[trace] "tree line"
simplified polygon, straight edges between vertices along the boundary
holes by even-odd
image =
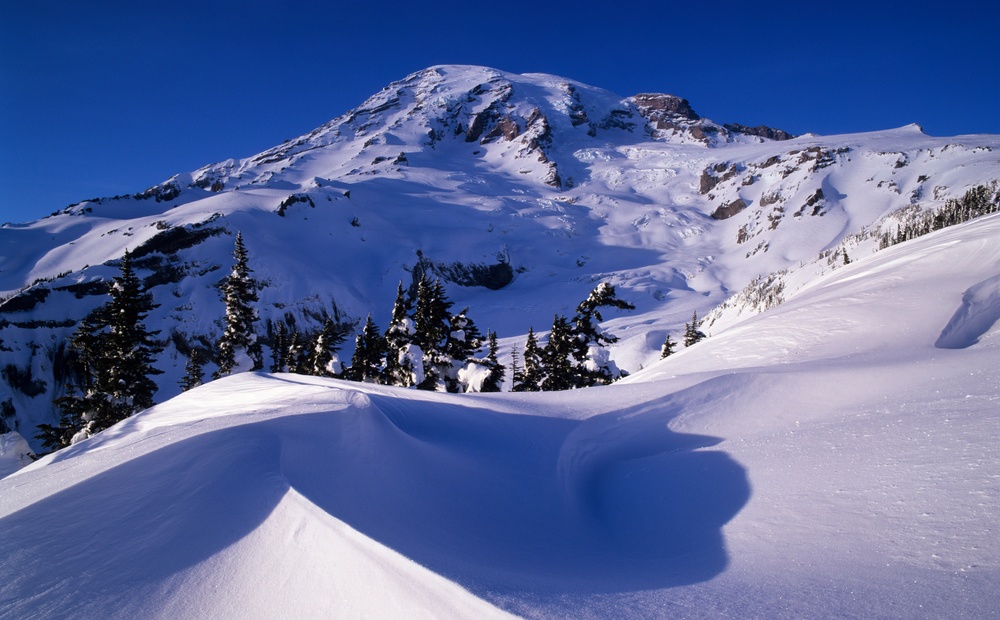
[[[369,314],[355,341],[355,349],[349,365],[337,361],[337,354],[349,332],[330,317],[319,331],[301,334],[282,320],[269,324],[270,371],[336,377],[361,382],[457,393],[502,391],[507,368],[500,363],[496,332],[481,333],[465,307],[455,312],[442,283],[423,274],[412,292],[399,284],[388,327],[382,332]],[[60,413],[59,424],[41,424],[36,436],[49,451],[61,448],[93,435],[154,404],[157,387],[152,377],[163,373],[152,362],[165,346],[145,324],[148,313],[157,307],[136,274],[127,250],[109,289],[110,300],[83,319],[68,343],[66,394],[55,401]],[[599,328],[603,308],[634,309],[634,305],[617,297],[613,284],[601,283],[578,305],[572,318],[556,314],[546,342],[542,345],[531,327],[523,351],[512,351],[512,391],[566,390],[608,384],[625,375],[611,361],[606,347],[619,339]],[[260,285],[253,277],[242,234],[236,234],[233,268],[221,287],[225,308],[224,328],[209,356],[192,347],[180,386],[186,391],[204,382],[204,363],[215,362],[213,378],[265,368],[262,341],[257,331],[258,317],[255,307]]]
[[[969,221],[973,219],[1000,211],[1000,192],[996,192],[996,184],[992,189],[985,185],[978,185],[971,188],[960,198],[947,200],[940,208],[930,211],[922,211],[899,223],[895,233],[885,232],[880,236],[879,250],[884,249],[938,230]]]

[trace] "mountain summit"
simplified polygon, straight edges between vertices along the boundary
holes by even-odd
[[[573,179],[559,174],[558,155],[569,155],[565,165],[573,169],[572,154],[578,147],[603,145],[606,141],[621,142],[623,132],[636,139],[679,144],[691,143],[712,146],[729,143],[792,138],[785,132],[764,127],[722,126],[700,117],[684,99],[670,95],[643,94],[625,99],[610,92],[554,76],[539,74],[516,75],[481,67],[438,65],[388,86],[356,109],[299,138],[240,162],[229,161],[194,172],[190,182],[200,187],[259,185],[282,181],[303,186],[317,177],[335,178],[368,172],[372,162],[391,164],[408,151],[429,149],[453,151],[463,143],[489,147],[477,153],[490,164],[504,163],[499,169],[516,174],[538,173],[543,182],[555,188],[572,187]],[[313,157],[311,164],[304,161],[319,152],[340,151],[341,157]]]
[[[132,195],[85,200],[38,221],[0,226],[0,616],[105,618],[230,617],[622,618],[627,617],[986,617],[1000,609],[998,408],[1000,389],[1000,136],[928,137],[916,125],[866,134],[792,137],[776,129],[711,122],[680,97],[655,93],[624,97],[558,77],[443,65],[408,76],[323,127],[253,157],[209,165]],[[342,360],[352,353],[352,332],[360,332],[347,380],[326,376],[337,367],[331,344],[346,336]],[[29,464],[37,427],[59,421],[44,445],[72,444]],[[517,352],[519,384],[563,391],[505,393]],[[472,390],[472,373],[485,394],[431,392],[401,386]],[[585,380],[619,378],[612,365],[631,374],[600,388]]]
[[[230,265],[233,240],[240,231],[249,253],[249,266],[262,286],[257,310],[263,327],[283,321],[305,331],[319,329],[327,319],[358,329],[368,314],[385,327],[398,283],[410,287],[424,273],[440,278],[457,307],[469,306],[479,325],[497,332],[507,348],[532,327],[540,331],[550,326],[553,313],[570,313],[598,280],[612,283],[638,310],[613,322],[622,339],[613,352],[622,368],[633,372],[655,360],[664,335],[770,274],[810,266],[786,284],[801,287],[848,254],[856,258],[877,248],[879,235],[897,231],[905,219],[937,208],[975,187],[1000,180],[1000,137],[929,138],[915,126],[864,134],[794,137],[778,129],[719,123],[701,117],[684,98],[662,94],[619,95],[560,77],[538,74],[518,75],[481,67],[438,65],[389,85],[363,104],[307,134],[251,157],[208,165],[131,195],[88,199],[34,222],[0,226],[0,368],[4,427],[31,437],[37,424],[53,421],[52,401],[65,391],[66,340],[85,316],[101,304],[125,250],[157,305],[146,321],[166,344],[157,361],[160,400],[175,393],[189,352],[209,349],[221,333],[224,311],[218,288]],[[731,313],[714,317],[716,330],[734,320]]]

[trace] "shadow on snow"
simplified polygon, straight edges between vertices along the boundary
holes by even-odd
[[[723,452],[705,449],[719,440],[670,431],[666,424],[677,412],[665,400],[580,421],[478,410],[474,399],[419,400],[372,394],[348,410],[294,415],[198,435],[131,460],[0,520],[0,555],[18,562],[18,576],[0,597],[9,601],[52,589],[70,573],[80,593],[149,586],[220,552],[260,526],[290,487],[330,514],[377,541],[484,596],[524,591],[583,594],[670,587],[706,580],[723,571],[728,561],[720,528],[746,504],[751,493],[744,468]]]

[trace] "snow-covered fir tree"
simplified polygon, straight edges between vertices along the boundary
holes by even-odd
[[[287,372],[298,374],[308,374],[307,368],[308,368],[309,336],[303,334],[296,329],[293,329],[288,336],[288,343],[284,365]]]
[[[100,431],[154,404],[153,396],[158,388],[150,376],[163,373],[152,366],[155,354],[162,350],[162,346],[154,340],[155,333],[146,328],[144,321],[149,312],[156,307],[151,294],[146,291],[132,267],[130,253],[126,250],[120,266],[120,275],[113,280],[110,292],[111,299],[107,313],[109,332],[106,344],[108,348],[105,354],[109,360],[106,373],[99,377],[98,388],[107,395],[110,406],[106,420],[95,416],[94,431]]]
[[[447,354],[446,349],[451,331],[450,310],[452,303],[448,300],[443,287],[439,280],[430,281],[425,274],[418,284],[416,301],[413,318],[414,330],[414,344],[419,347],[422,355],[422,367],[423,380],[417,382],[418,389],[443,391],[447,389],[446,382],[452,370],[452,359]]]
[[[76,355],[71,364],[78,383],[70,383],[67,395],[57,401],[62,413],[59,426],[41,425],[39,437],[47,448],[58,448],[91,436],[144,409],[151,407],[157,387],[151,376],[163,372],[151,366],[155,355],[163,348],[154,338],[156,332],[147,331],[144,321],[149,312],[156,307],[133,269],[130,252],[126,251],[120,262],[120,273],[113,280],[109,290],[110,301],[82,321],[70,343],[70,349]]]
[[[693,312],[691,323],[685,323],[684,346],[689,347],[706,338],[706,334],[705,334],[699,330],[700,323],[697,317],[697,311]]]
[[[415,331],[413,321],[409,315],[413,306],[412,301],[406,293],[400,281],[397,287],[397,293],[390,320],[384,338],[386,345],[386,360],[381,383],[403,387],[409,387],[423,379],[421,362],[420,377],[416,377],[414,360],[422,358],[419,348],[413,343]]]
[[[274,373],[281,372],[287,372],[287,366],[289,347],[289,334],[288,329],[284,320],[278,320],[273,328],[273,332],[271,348],[271,361],[270,372]]]
[[[505,367],[499,362],[498,355],[498,349],[497,334],[492,331],[488,331],[488,354],[483,364],[488,372],[487,376],[480,387],[480,392],[500,392],[502,388],[505,371]]]
[[[620,372],[610,359],[605,346],[616,343],[618,338],[602,330],[598,323],[603,320],[601,308],[616,308],[626,310],[635,310],[634,305],[617,297],[615,287],[603,281],[591,291],[587,298],[578,305],[572,322],[573,342],[573,357],[577,363],[573,387],[587,387],[600,384],[609,384],[620,376]]]
[[[668,333],[665,338],[664,342],[661,348],[661,352],[660,359],[664,359],[668,357],[674,353],[676,348],[677,343],[673,341]]]
[[[202,384],[204,379],[203,365],[204,361],[201,353],[196,349],[191,349],[188,359],[185,365],[185,375],[180,383],[181,389],[187,391]]]
[[[458,370],[475,356],[483,344],[482,334],[468,315],[468,306],[460,312],[449,317],[449,331],[444,350],[444,358],[442,362],[442,369],[447,391],[452,392],[463,392],[468,390],[468,384],[459,380],[458,375]]]
[[[523,355],[522,369],[514,373],[512,391],[540,391],[542,382],[544,378],[544,370],[543,351],[539,346],[533,328],[529,327]]]
[[[79,434],[93,417],[94,411],[105,406],[103,395],[97,389],[98,379],[108,361],[103,354],[106,349],[107,304],[96,309],[82,320],[70,340],[67,352],[68,377],[65,394],[54,401],[60,412],[60,420],[57,425],[39,424],[37,437],[45,449],[50,451],[71,445],[74,438],[81,439],[88,437],[87,433]]]
[[[262,349],[255,330],[254,324],[258,318],[253,304],[258,301],[258,284],[250,275],[252,271],[248,265],[248,253],[243,242],[242,234],[238,231],[233,254],[235,261],[232,271],[223,287],[223,295],[226,308],[224,331],[217,344],[217,359],[218,369],[214,375],[215,378],[238,372],[263,369]]]
[[[542,354],[544,373],[540,386],[543,391],[551,391],[566,390],[575,387],[578,374],[576,364],[572,358],[577,346],[577,339],[568,320],[564,316],[555,315],[552,328]]]
[[[327,318],[322,329],[311,339],[311,345],[307,354],[305,374],[330,377],[337,376],[342,372],[336,354],[345,339],[346,335],[331,318]]]
[[[382,374],[386,352],[386,342],[369,313],[361,332],[357,335],[355,343],[355,350],[353,354],[350,367],[345,372],[345,378],[356,381],[365,382],[378,382]]]

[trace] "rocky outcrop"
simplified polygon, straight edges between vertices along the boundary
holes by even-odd
[[[724,124],[724,127],[731,132],[760,137],[768,140],[777,141],[789,140],[797,137],[796,135],[777,129],[761,125],[753,127],[746,126],[738,123]]]
[[[718,220],[724,220],[732,217],[745,210],[749,206],[743,199],[737,199],[717,208],[711,215],[712,218]]]
[[[506,141],[512,141],[520,135],[520,129],[516,120],[515,121],[510,115],[500,118],[493,127],[482,137],[481,144],[486,144],[497,139],[502,139]]]
[[[691,107],[687,100],[673,95],[644,93],[633,96],[633,100],[642,115],[658,128],[665,128],[666,124],[679,118],[691,121],[697,121],[701,118]],[[659,127],[660,123],[665,127]]]

